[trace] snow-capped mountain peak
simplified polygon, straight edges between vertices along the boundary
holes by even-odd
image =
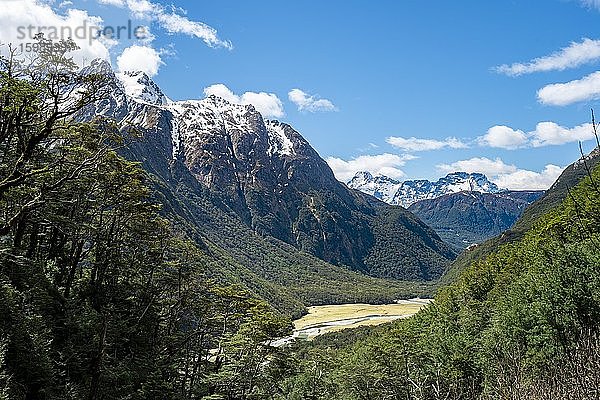
[[[212,137],[220,136],[240,144],[239,153],[233,155],[246,157],[241,153],[252,152],[262,153],[268,157],[295,158],[306,152],[302,149],[308,146],[289,125],[273,120],[267,120],[250,104],[239,104],[215,95],[210,95],[202,99],[174,101],[167,98],[156,83],[146,73],[139,71],[128,71],[115,73],[108,61],[97,59],[81,70],[81,75],[101,74],[107,76],[111,86],[111,98],[96,105],[95,114],[111,116],[140,127],[150,128],[157,123],[159,114],[166,113],[170,126],[165,128],[170,131],[172,148],[171,154],[173,159],[181,155],[196,158],[196,154],[188,154],[201,144]],[[228,152],[237,153],[236,149],[227,148]]]
[[[455,172],[447,175],[441,178],[436,182],[431,182],[427,180],[421,180],[407,181],[403,182],[401,186],[392,199],[392,204],[398,204],[407,207],[420,200],[436,198],[447,194],[465,191],[488,193],[497,193],[501,191],[496,184],[488,180],[485,175],[478,173]]]
[[[114,74],[111,64],[106,60],[98,58],[91,61],[89,65],[84,66],[81,71],[82,75],[89,75],[93,73],[97,74],[101,74],[110,75]]]
[[[436,186],[445,188],[448,193],[454,193],[464,191],[472,191],[486,193],[495,193],[500,191],[496,184],[488,180],[486,176],[480,173],[454,172],[440,179],[436,182]]]
[[[158,86],[146,73],[139,71],[126,71],[115,74],[126,95],[131,97],[138,101],[154,105],[166,105],[171,101],[164,95]]]
[[[356,189],[369,194],[387,203],[391,203],[393,197],[402,184],[398,181],[383,175],[373,176],[369,171],[358,171],[355,175],[348,183],[349,187]]]
[[[80,121],[90,121],[100,117],[111,118],[127,138],[133,129],[137,139],[123,153],[137,161],[156,178],[174,213],[194,230],[194,236],[203,237],[201,229],[218,230],[217,243],[226,235],[231,239],[231,229],[246,229],[252,240],[249,246],[262,251],[256,244],[264,236],[269,249],[277,245],[273,238],[288,243],[284,251],[296,248],[338,265],[348,265],[355,270],[382,271],[382,275],[402,279],[416,276],[420,279],[435,279],[442,270],[441,266],[454,257],[454,252],[423,224],[404,212],[389,221],[404,239],[390,244],[390,254],[398,255],[398,265],[421,265],[418,272],[388,272],[386,261],[366,261],[372,244],[385,235],[391,227],[381,231],[372,224],[374,217],[380,215],[381,207],[362,200],[337,181],[329,165],[291,125],[266,119],[251,105],[241,105],[216,96],[164,103],[160,91],[146,91],[153,86],[144,75],[135,73],[120,75],[121,83],[110,70],[106,75],[107,96],[87,106],[77,117]],[[405,251],[409,245],[413,252]]]
[[[420,200],[436,198],[446,194],[468,191],[486,193],[497,193],[502,191],[497,185],[490,181],[485,175],[478,173],[455,172],[451,173],[435,182],[424,180],[408,180],[403,182],[399,182],[386,176],[374,176],[368,172],[359,172],[348,182],[348,186],[372,195],[389,204],[401,205],[407,207]]]

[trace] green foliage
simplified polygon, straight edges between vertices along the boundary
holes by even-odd
[[[196,182],[182,182],[175,190],[157,178],[153,178],[158,203],[164,205],[162,213],[178,227],[207,248],[211,265],[207,268],[216,280],[241,284],[283,313],[296,317],[303,315],[306,306],[360,302],[371,303],[388,303],[400,298],[423,296],[433,293],[434,283],[424,282],[402,281],[370,277],[342,266],[334,266],[273,237],[258,235],[234,216]]]
[[[113,399],[268,398],[280,390],[274,382],[282,381],[289,364],[280,351],[268,345],[273,339],[290,334],[291,323],[242,286],[218,282],[207,268],[214,259],[176,230],[159,213],[160,207],[153,203],[147,175],[138,164],[127,161],[115,152],[122,142],[110,122],[77,123],[71,118],[95,97],[84,90],[74,104],[68,92],[76,84],[91,91],[98,82],[94,78],[79,76],[65,55],[73,44],[60,43],[58,53],[41,54],[36,63],[24,66],[13,60],[1,60],[0,78],[0,399]],[[249,381],[247,370],[256,371]]]
[[[226,213],[217,200],[191,193],[179,198],[136,163],[126,161],[115,150],[122,142],[110,121],[75,123],[72,117],[94,99],[94,89],[102,77],[77,76],[64,54],[72,45],[64,42],[58,55],[40,55],[44,62],[25,67],[12,60],[1,60],[0,75],[0,399],[366,399],[397,398],[414,399],[597,398],[600,385],[600,219],[600,168],[567,194],[560,207],[546,210],[521,237],[465,268],[454,284],[440,291],[434,303],[413,318],[372,329],[367,328],[333,334],[289,349],[270,346],[274,339],[290,334],[292,325],[285,314],[300,313],[307,304],[353,301],[389,301],[395,296],[429,289],[425,286],[375,279],[334,267],[277,240],[255,234]],[[392,209],[375,217],[376,226],[386,232],[404,210]],[[376,242],[371,257],[393,269],[393,260],[385,260],[385,242]],[[68,90],[76,83],[87,88],[74,103],[69,102]],[[204,222],[191,227],[184,215]],[[419,263],[413,265],[415,274],[423,273]],[[414,239],[420,243],[430,235]]]
[[[221,344],[222,349],[217,356],[216,364],[224,364],[218,373],[209,376],[208,380],[209,384],[213,389],[228,399],[261,399],[270,398],[272,394],[280,392],[279,386],[281,381],[285,378],[286,366],[289,362],[285,350],[271,346],[271,338],[283,337],[291,332],[291,325],[290,321],[274,314],[263,304],[259,304],[251,309],[252,315],[242,323],[237,332],[228,335]]]
[[[406,280],[434,280],[440,277],[447,265],[455,256],[453,250],[439,239],[433,231],[414,216],[401,207],[388,207],[380,209],[373,223],[373,230],[376,239],[374,244],[365,260],[367,265],[373,266],[369,272],[378,276],[389,277],[394,277]]]
[[[582,399],[596,398],[598,394],[600,355],[600,196],[597,185],[600,180],[600,168],[596,167],[592,176],[585,177],[576,188],[566,188],[566,197],[560,206],[547,210],[519,240],[503,246],[487,257],[471,264],[454,283],[439,292],[434,303],[411,319],[363,333],[343,333],[328,335],[296,350],[302,362],[300,371],[286,385],[291,396],[302,399],[302,391],[312,398],[369,399],[392,398],[421,399],[505,399],[509,398],[548,399],[559,398]],[[316,395],[304,382],[315,374],[314,369],[325,357],[328,361],[318,374],[320,382],[311,386],[324,389]]]

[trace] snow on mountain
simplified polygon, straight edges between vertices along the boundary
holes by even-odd
[[[198,140],[204,135],[217,132],[227,132],[234,135],[254,135],[254,143],[262,141],[268,144],[266,151],[267,156],[287,156],[292,157],[297,154],[292,140],[286,133],[285,124],[275,120],[264,120],[261,115],[252,105],[244,105],[234,104],[214,95],[201,100],[191,100],[172,102],[164,106],[168,110],[175,116],[173,133],[177,135],[173,137],[174,158],[178,153],[181,145],[185,145]]]
[[[251,124],[248,114],[250,114],[255,110],[250,106],[232,104],[221,98],[212,95],[202,100],[189,100],[173,102],[165,107],[172,112],[177,119],[181,120],[181,128],[184,130],[194,131],[199,135],[203,130],[219,128],[227,130],[241,130],[248,129]]]
[[[260,163],[267,163],[266,159],[307,159],[309,144],[287,124],[272,120],[267,120],[251,105],[235,104],[214,95],[196,100],[170,101],[148,75],[139,71],[114,72],[107,61],[95,60],[82,70],[82,74],[96,73],[112,77],[111,90],[111,99],[99,102],[92,113],[115,117],[123,123],[150,129],[169,130],[170,156],[174,159],[181,157],[191,165],[204,164],[203,168],[192,168],[199,179],[207,184],[213,182],[215,168],[208,166],[215,162],[230,165],[233,172],[245,176],[249,174],[238,169],[250,160],[264,160]],[[435,198],[445,194],[463,191],[477,191],[485,193],[495,193],[501,190],[481,174],[453,173],[435,182],[420,180],[400,182],[385,176],[373,176],[368,172],[359,172],[347,185],[372,195],[387,203],[400,205],[407,207],[419,200]],[[161,119],[161,115],[166,115],[166,122]]]
[[[156,83],[153,82],[148,75],[140,71],[127,71],[116,74],[117,78],[123,87],[125,94],[137,100],[154,105],[165,105],[170,101],[162,92]]]
[[[264,120],[261,114],[251,105],[234,104],[222,98],[212,95],[200,100],[171,101],[148,75],[140,71],[129,71],[114,73],[109,63],[101,60],[95,60],[80,72],[85,75],[100,74],[114,77],[111,92],[111,101],[103,102],[95,112],[102,115],[111,115],[115,117],[123,117],[122,113],[135,108],[135,104],[153,106],[157,110],[168,111],[174,117],[170,119],[171,127],[172,157],[175,158],[191,148],[206,135],[214,135],[218,132],[236,136],[252,134],[255,142],[265,142],[265,154],[270,157],[277,156],[295,157],[296,153],[294,142],[285,129],[285,124],[276,121]],[[138,112],[129,114],[126,121],[137,126],[150,127],[154,123],[155,115],[146,108],[140,108]]]
[[[387,203],[391,203],[394,196],[401,186],[401,182],[395,180],[391,178],[381,175],[375,177],[370,173],[366,171],[356,172],[356,175],[348,182],[348,186],[354,189],[356,189],[369,194]]]
[[[360,190],[376,197],[387,203],[407,207],[420,200],[436,198],[447,194],[468,191],[486,193],[497,193],[502,191],[483,174],[459,172],[451,173],[435,182],[424,180],[409,180],[402,182],[383,176],[379,176],[373,177],[369,172],[358,172],[348,183],[349,187]]]
[[[287,136],[283,124],[278,121],[274,120],[265,121],[266,128],[269,135],[269,142],[270,144],[268,152],[269,155],[278,154],[291,156],[295,155],[294,145],[291,140]]]

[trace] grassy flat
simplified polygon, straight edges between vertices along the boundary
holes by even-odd
[[[294,321],[294,326],[297,331],[313,328],[321,328],[314,331],[312,331],[310,336],[360,326],[381,324],[399,318],[407,317],[413,315],[426,305],[427,301],[418,301],[403,301],[398,303],[381,305],[359,304],[328,305],[324,306],[313,306],[308,309],[309,313],[298,320]]]

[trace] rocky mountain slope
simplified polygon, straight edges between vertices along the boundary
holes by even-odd
[[[418,201],[428,199],[432,199],[449,194],[464,191],[471,191],[485,193],[497,193],[502,191],[483,174],[475,173],[455,172],[441,178],[435,182],[427,180],[409,180],[402,182],[395,180],[385,176],[374,176],[367,172],[357,172],[355,176],[348,182],[348,186],[372,195],[389,204],[400,205],[407,208],[412,204]]]
[[[309,253],[326,262],[371,275],[398,279],[427,280],[438,278],[454,253],[434,231],[410,213],[398,207],[393,207],[352,190],[337,181],[326,163],[299,133],[287,124],[266,120],[250,105],[236,105],[214,96],[199,100],[171,102],[146,75],[138,73],[114,75],[107,63],[95,62],[83,73],[101,73],[108,76],[111,96],[89,108],[81,116],[81,120],[103,116],[115,119],[124,137],[134,128],[137,137],[125,151],[128,158],[141,161],[144,168],[156,178],[155,184],[165,206],[165,212],[198,238],[233,258],[245,268],[268,282],[290,283],[291,266],[299,268],[291,255],[305,253],[304,277],[323,270],[328,263],[316,268],[305,258]],[[275,268],[272,264],[277,257],[282,258]],[[396,237],[390,242],[391,231]]]
[[[506,191],[498,193],[485,193],[470,191],[457,192],[432,199],[422,200],[412,204],[408,209],[429,225],[447,242],[459,249],[463,249],[473,244],[480,243],[509,229],[522,214],[527,206],[534,202],[542,195],[544,191]]]

